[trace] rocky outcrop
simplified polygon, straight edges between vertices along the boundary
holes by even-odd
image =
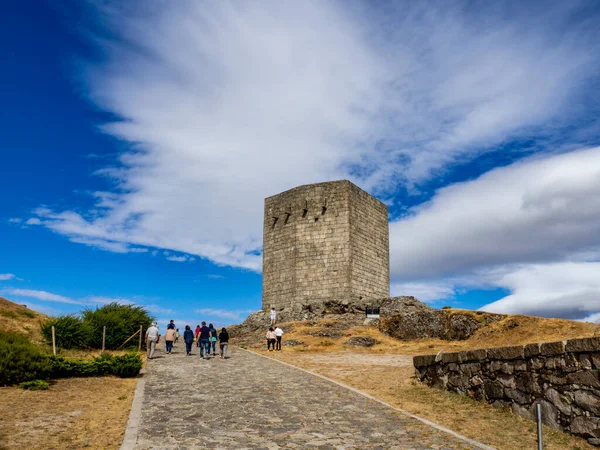
[[[412,297],[396,297],[383,302],[380,308],[380,321],[379,328],[381,332],[398,339],[409,340],[423,338],[437,338],[447,340],[465,340],[472,336],[478,329],[496,321],[502,320],[505,316],[498,314],[492,314],[478,311],[440,310],[433,309]]]
[[[371,337],[365,336],[354,336],[347,340],[345,344],[349,346],[362,347],[371,347],[381,342],[376,339]]]
[[[586,437],[591,444],[600,445],[600,336],[582,339],[518,346],[483,349],[453,353],[444,353],[436,362],[436,355],[415,356],[413,361],[418,379],[431,386],[452,391],[491,403],[495,406],[510,407],[515,413],[532,420],[536,405],[540,403],[544,424]]]

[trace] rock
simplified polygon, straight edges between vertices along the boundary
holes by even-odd
[[[590,387],[596,388],[600,388],[600,370],[585,370],[583,371],[575,372],[567,375],[567,383],[574,384],[578,384]]]
[[[327,337],[333,339],[338,339],[342,337],[343,335],[341,332],[333,330],[323,329],[318,329],[316,330],[312,330],[307,333],[308,335],[318,337]]]
[[[486,396],[489,400],[496,399],[504,397],[504,390],[503,385],[497,382],[493,381],[484,383],[484,388]]]
[[[568,399],[553,388],[546,390],[545,397],[547,399],[558,408],[559,411],[566,415],[571,415],[572,412],[570,403]]]
[[[283,340],[283,346],[288,346],[292,347],[302,345],[304,344],[304,342],[300,340],[296,340],[290,339],[292,340]]]
[[[509,347],[502,347],[492,348],[488,349],[488,358],[491,359],[503,360],[520,359],[524,359],[524,350],[523,346],[511,346]]]
[[[589,438],[588,441],[591,445],[598,446],[600,446],[600,438]]]
[[[568,352],[592,352],[597,351],[600,346],[600,336],[596,337],[577,339],[571,339],[566,342],[566,346],[565,350]]]
[[[566,341],[560,341],[556,342],[542,343],[540,349],[541,355],[547,356],[551,356],[564,354],[565,350]]]
[[[593,413],[598,416],[600,416],[600,396],[595,395],[588,391],[579,390],[574,392],[574,402],[579,406],[584,409]]]
[[[596,438],[600,437],[600,418],[596,417],[591,417],[579,416],[574,419],[571,423],[569,429],[572,433],[577,434],[583,435],[583,436]]]
[[[371,347],[375,345],[380,343],[381,342],[371,337],[363,336],[354,336],[347,340],[345,344],[350,346],[367,347]]]
[[[535,405],[539,403],[541,406],[542,418],[542,422],[547,425],[553,428],[561,428],[558,419],[558,412],[555,406],[551,403],[545,400],[541,399],[542,400],[536,400],[533,405],[534,411],[536,407]]]

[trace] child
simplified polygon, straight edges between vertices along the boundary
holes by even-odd
[[[219,335],[220,349],[220,355],[221,359],[225,359],[226,352],[228,347],[228,342],[229,336],[227,330],[223,327]]]
[[[173,342],[177,343],[180,336],[180,333],[178,327],[176,330],[175,341]]]

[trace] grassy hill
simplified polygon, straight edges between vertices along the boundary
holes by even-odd
[[[286,346],[286,351],[301,352],[311,351],[328,352],[348,351],[353,352],[407,354],[405,355],[436,353],[442,348],[446,351],[457,351],[471,349],[563,340],[573,338],[600,335],[600,325],[567,320],[518,315],[508,315],[504,319],[487,325],[478,330],[469,339],[462,341],[450,341],[429,338],[403,341],[382,334],[376,326],[363,325],[361,320],[345,317],[298,322],[291,322],[279,324],[285,332],[284,343],[292,341],[295,346]],[[266,346],[264,336],[266,329],[254,331],[251,335],[238,337],[239,343],[254,348]],[[359,347],[346,344],[349,338],[359,336],[375,339],[378,343],[370,347]]]
[[[40,323],[50,318],[43,314],[39,313],[24,306],[10,301],[4,298],[0,297],[0,329],[4,331],[21,333],[29,336],[32,341],[37,343],[42,342],[42,338],[40,330]]]

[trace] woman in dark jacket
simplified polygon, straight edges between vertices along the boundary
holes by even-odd
[[[187,356],[191,355],[191,351],[192,345],[194,341],[194,333],[191,329],[189,325],[186,325],[184,333],[184,340],[186,347],[186,354]]]
[[[220,349],[220,355],[221,359],[224,359],[227,350],[229,337],[227,330],[223,327],[219,335]]]

